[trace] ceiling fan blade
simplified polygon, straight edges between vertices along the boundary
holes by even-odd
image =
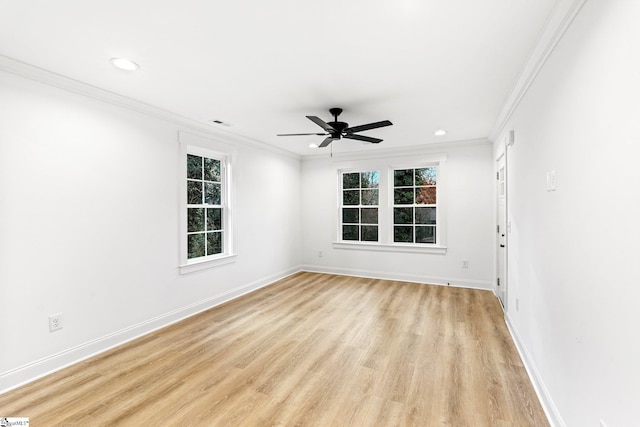
[[[330,133],[335,132],[336,132],[336,129],[335,129],[330,125],[325,122],[321,119],[315,116],[305,116],[309,119],[321,127],[326,131]]]
[[[325,139],[319,146],[319,148],[325,147],[329,145],[333,140],[333,138],[329,136],[330,137],[325,138]]]
[[[345,132],[350,133],[359,132],[372,129],[388,126],[391,126],[392,124],[393,123],[388,120],[383,120],[385,121],[381,121],[352,127],[345,129]]]
[[[354,134],[347,134],[342,137],[348,139],[352,139],[362,141],[373,143],[379,143],[384,140],[376,138],[374,138],[366,136]]]
[[[289,134],[278,134],[275,136],[304,136],[308,135],[321,136],[328,135],[325,133],[293,133]]]

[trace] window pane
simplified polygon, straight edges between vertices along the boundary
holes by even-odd
[[[348,223],[355,224],[359,223],[359,209],[357,208],[343,208],[343,215],[342,222],[344,223]]]
[[[365,205],[377,205],[378,203],[378,195],[379,190],[375,189],[371,190],[362,190],[362,204]]]
[[[195,234],[193,235],[188,235],[188,258],[195,258],[205,256],[205,241],[204,234]]]
[[[417,207],[415,211],[415,224],[436,224],[436,207]]]
[[[436,185],[436,167],[430,167],[428,168],[415,169],[415,182],[417,186],[426,185]]]
[[[394,226],[394,242],[402,242],[413,243],[413,226]]]
[[[221,184],[204,182],[205,192],[205,204],[221,205]]]
[[[394,189],[394,204],[414,204],[414,192],[412,188],[407,189]]]
[[[202,196],[202,181],[187,181],[187,198],[188,196],[187,204],[202,204],[203,197]]]
[[[205,227],[204,217],[204,213],[205,209],[201,208],[188,208],[188,220],[187,218],[188,226],[188,232],[193,232],[204,231]]]
[[[416,226],[416,243],[436,243],[435,234],[435,226]]]
[[[365,172],[361,173],[361,188],[379,188],[379,171],[371,171],[369,172]]]
[[[216,159],[214,154],[204,155],[187,153],[187,163],[186,167],[187,179],[187,214],[186,218],[187,238],[187,259],[191,260],[211,255],[223,253],[225,240],[224,217],[223,197],[226,190],[223,173],[224,160]]]
[[[220,166],[220,161],[215,159],[204,158],[204,180],[220,182],[221,181]]]
[[[346,190],[344,191],[343,192],[343,204],[346,205],[359,205],[360,203],[360,190]]]
[[[361,211],[361,223],[366,224],[378,224],[378,209],[376,208],[362,208]]]
[[[222,232],[214,232],[212,233],[207,233],[207,255],[211,255],[218,254],[222,253]]]
[[[203,175],[202,172],[202,157],[189,154],[187,156],[187,178],[194,179],[202,180]]]
[[[207,231],[214,230],[222,230],[222,209],[218,208],[207,208]]]
[[[413,208],[394,208],[394,224],[413,224]]]
[[[360,173],[346,173],[344,174],[343,175],[343,189],[348,189],[359,188],[360,186]]]
[[[409,186],[413,185],[413,169],[407,169],[405,170],[394,170],[394,187]]]
[[[362,236],[361,240],[364,241],[378,241],[378,226],[374,226],[366,225],[368,226],[363,226],[361,227],[362,231]]]
[[[416,204],[436,204],[436,187],[422,187],[420,188],[416,188],[415,191],[416,200]]]
[[[343,231],[343,240],[359,240],[359,226],[355,225],[343,225],[342,229]]]

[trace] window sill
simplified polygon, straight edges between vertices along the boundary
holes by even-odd
[[[179,270],[180,274],[186,274],[203,270],[233,263],[236,261],[237,255],[235,254],[231,254],[229,255],[223,255],[217,258],[194,261],[190,263],[181,265],[179,266]]]
[[[359,250],[363,250],[385,252],[423,253],[436,254],[444,255],[448,251],[446,246],[422,245],[390,244],[356,242],[355,242],[333,242],[333,249]]]

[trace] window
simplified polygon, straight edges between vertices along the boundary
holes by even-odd
[[[180,233],[179,270],[180,274],[186,274],[235,262],[236,256],[233,251],[233,196],[232,167],[234,163],[235,153],[234,147],[222,141],[185,132],[179,132],[180,153],[178,160],[180,174],[178,175],[180,208]]]
[[[379,194],[379,171],[368,171],[366,172],[342,172],[341,216],[341,232],[342,240],[347,241],[354,241],[377,242],[379,239],[378,212]]]
[[[436,244],[437,212],[437,166],[412,169],[393,169],[393,242],[401,243]]]
[[[221,159],[201,155],[187,154],[187,259],[193,259],[216,255],[223,253],[225,207],[223,201],[224,182],[223,163]]]
[[[446,216],[446,153],[435,153],[423,155],[418,158],[408,157],[397,157],[393,158],[375,157],[363,159],[355,157],[346,159],[343,164],[344,168],[337,167],[337,201],[336,232],[333,247],[337,249],[416,253],[446,254],[447,229]]]

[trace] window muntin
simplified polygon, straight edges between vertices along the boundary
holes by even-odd
[[[346,241],[356,241],[375,242],[379,241],[379,219],[378,212],[380,175],[378,171],[367,171],[363,172],[342,172],[341,217],[341,240]]]
[[[437,244],[437,166],[393,170],[393,243]]]
[[[225,229],[223,220],[225,216],[224,191],[224,163],[222,159],[206,155],[187,153],[187,259],[191,260],[218,255],[224,253],[224,239]]]

